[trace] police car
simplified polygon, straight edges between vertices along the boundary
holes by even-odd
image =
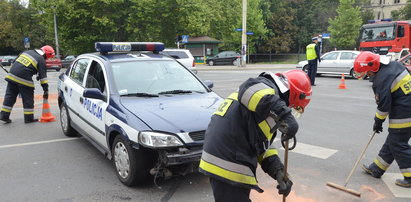
[[[158,53],[164,49],[164,44],[156,42],[98,42],[94,44],[98,53],[83,54],[77,57],[70,67],[59,77],[58,88],[58,102],[60,109],[60,117],[62,130],[66,136],[76,136],[80,134],[113,161],[117,175],[121,182],[128,186],[144,183],[151,175],[158,176],[169,176],[176,168],[181,169],[178,165],[198,165],[201,156],[204,134],[212,114],[223,99],[209,89],[214,85],[211,81],[201,81],[193,73],[169,56]]]

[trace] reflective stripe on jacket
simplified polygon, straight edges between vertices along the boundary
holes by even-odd
[[[314,43],[310,43],[312,44],[307,45],[306,50],[306,56],[307,60],[313,60],[317,58],[317,54],[315,48],[316,48],[316,44]]]
[[[34,88],[34,83],[32,79],[33,75],[39,74],[37,78],[41,84],[47,84],[47,72],[45,61],[45,59],[34,50],[29,50],[22,53],[18,56],[10,69],[9,74],[5,78],[6,81],[17,83],[26,86]]]
[[[278,95],[278,89],[272,82],[263,77],[258,77],[249,79],[240,86],[239,91],[231,94],[222,102],[220,106],[212,116],[210,123],[205,135],[205,139],[203,149],[203,154],[200,162],[199,171],[209,176],[223,181],[232,185],[237,186],[254,189],[260,192],[262,191],[257,184],[256,174],[257,163],[261,163],[267,159],[274,158],[278,158],[278,151],[271,146],[276,134],[270,131],[276,126],[275,120],[268,116],[272,105],[285,105]]]
[[[377,108],[375,116],[376,119],[385,120],[389,115],[389,131],[394,130],[401,130],[406,129],[411,131],[411,76],[407,69],[401,64],[397,62],[391,62],[387,65],[382,65],[377,73],[374,78],[373,89],[378,107]]]

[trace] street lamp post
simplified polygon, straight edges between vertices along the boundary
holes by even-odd
[[[247,37],[246,32],[247,32],[246,28],[247,18],[247,0],[243,0],[242,17],[242,39],[241,56],[241,66],[244,67],[246,66],[246,61],[247,43]]]
[[[57,7],[53,6],[54,10],[54,26],[55,38],[56,54],[58,59],[60,59],[59,48],[58,38],[57,27],[56,12],[56,8]]]

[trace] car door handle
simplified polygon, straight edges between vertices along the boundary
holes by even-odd
[[[83,97],[80,97],[80,103],[83,104]]]

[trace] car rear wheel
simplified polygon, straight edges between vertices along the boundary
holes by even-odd
[[[235,66],[239,65],[238,64],[238,60],[236,59],[234,60],[233,60],[232,64]]]
[[[150,177],[149,170],[149,165],[148,161],[147,156],[142,150],[137,150],[131,147],[130,143],[121,135],[117,135],[114,141],[112,149],[112,153],[113,157],[112,160],[116,170],[116,173],[121,182],[127,186],[132,186],[143,183]]]
[[[208,64],[211,66],[215,65],[214,64],[214,61],[212,60],[210,60]]]
[[[69,137],[73,137],[77,136],[77,133],[74,128],[72,128],[71,124],[71,120],[68,113],[68,109],[66,107],[64,102],[63,102],[60,107],[60,121],[62,129],[64,134]]]

